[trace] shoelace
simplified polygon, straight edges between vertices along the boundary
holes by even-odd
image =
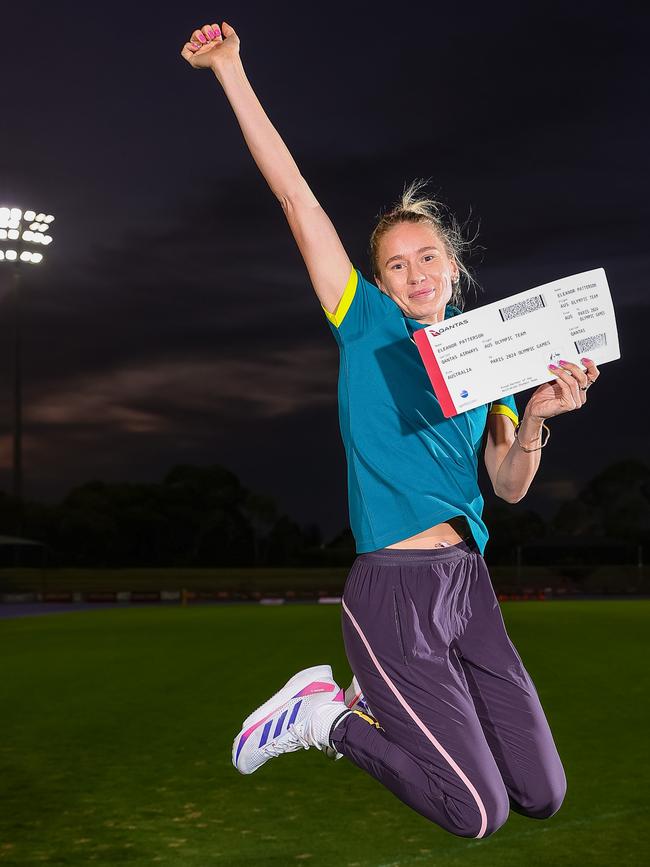
[[[276,757],[288,751],[287,748],[286,739],[284,743],[277,743],[273,741],[266,746],[262,748],[262,753],[263,752],[270,757]],[[287,729],[287,733],[290,733],[295,739],[294,743],[296,747],[300,744],[306,749],[309,749],[311,745],[304,736],[303,736],[295,729],[295,724],[291,724]]]

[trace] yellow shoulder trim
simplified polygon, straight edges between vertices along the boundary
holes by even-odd
[[[490,414],[503,414],[510,418],[514,425],[516,426],[519,420],[517,414],[512,411],[506,404],[495,403],[490,410]]]
[[[350,307],[356,291],[358,280],[357,270],[353,267],[348,280],[346,287],[334,313],[328,312],[321,303],[321,305],[329,321],[338,328],[341,324]]]

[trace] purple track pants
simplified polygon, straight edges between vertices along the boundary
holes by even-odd
[[[533,682],[507,634],[485,561],[471,538],[450,547],[424,550],[384,549],[358,556],[347,578],[342,603],[343,634],[347,656],[377,724],[357,714],[347,715],[330,735],[336,750],[381,782],[407,805],[456,836],[483,838],[497,830],[507,819],[509,808],[533,818],[548,818],[559,809],[566,791],[565,774]]]

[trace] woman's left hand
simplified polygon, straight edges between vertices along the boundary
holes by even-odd
[[[581,408],[587,401],[587,390],[596,380],[600,374],[594,362],[587,358],[581,358],[582,363],[587,367],[586,371],[572,363],[560,360],[561,367],[554,367],[549,364],[549,369],[557,378],[550,382],[542,384],[532,394],[526,407],[526,412],[531,418],[546,419],[572,410]]]

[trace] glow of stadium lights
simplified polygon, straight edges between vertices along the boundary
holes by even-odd
[[[43,260],[43,254],[35,252],[32,248],[37,245],[49,246],[53,239],[51,235],[46,234],[55,218],[53,214],[38,213],[33,210],[23,210],[17,207],[0,206],[0,242],[19,242],[17,249],[7,250],[1,249],[0,261],[39,263]]]

